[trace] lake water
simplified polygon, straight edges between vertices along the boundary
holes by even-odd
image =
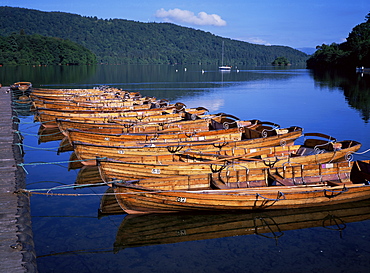
[[[70,195],[49,196],[33,194],[31,198],[32,224],[39,272],[368,272],[370,265],[370,212],[369,201],[349,205],[302,212],[265,213],[165,215],[130,217],[119,211],[113,201],[103,208],[104,215],[99,211],[107,186],[92,186],[81,188],[72,188],[81,172],[80,168],[68,170],[68,162],[71,152],[57,153],[61,139],[40,142],[38,135],[40,124],[33,122],[33,117],[19,107],[21,118],[20,130],[23,136],[27,176],[27,189],[34,190],[66,186],[66,189],[54,189],[50,192]],[[42,67],[0,67],[0,82],[4,85],[19,81],[31,81],[35,87],[54,88],[88,88],[101,85],[116,87],[175,102],[182,102],[191,107],[204,106],[212,113],[225,112],[243,119],[256,119],[278,123],[283,127],[297,125],[304,128],[304,132],[318,132],[331,135],[339,140],[356,140],[364,144],[354,159],[370,159],[370,152],[365,153],[370,147],[370,75],[326,73],[316,74],[302,68],[289,67],[285,68],[273,67],[256,68],[240,67],[228,73],[220,73],[216,67],[202,66],[132,66]],[[93,176],[84,183],[96,181]]]

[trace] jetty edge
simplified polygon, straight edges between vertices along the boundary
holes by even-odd
[[[36,256],[34,248],[30,209],[30,200],[28,195],[15,193],[17,190],[25,188],[25,175],[24,170],[17,165],[23,162],[23,156],[21,146],[17,144],[22,142],[21,136],[15,132],[18,130],[18,119],[12,103],[12,95],[10,86],[0,86],[0,185],[0,261],[0,272],[5,272],[9,273],[18,272],[37,272]]]

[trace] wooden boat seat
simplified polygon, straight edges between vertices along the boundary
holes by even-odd
[[[294,186],[294,185],[293,181],[287,180],[282,177],[282,176],[277,173],[272,173],[269,169],[268,174],[269,178],[273,180],[273,182],[274,180],[276,185],[289,186]]]
[[[350,181],[348,181],[344,182],[340,180],[329,180],[328,182],[327,180],[327,185],[330,186],[338,186],[345,185],[354,184]]]
[[[230,187],[225,184],[221,181],[217,179],[212,179],[211,183],[212,181],[211,188],[214,189],[229,189]]]

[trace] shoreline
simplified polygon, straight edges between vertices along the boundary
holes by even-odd
[[[25,173],[22,168],[16,165],[23,162],[23,155],[19,145],[14,145],[22,142],[21,136],[14,132],[18,130],[17,115],[13,108],[11,91],[8,85],[0,88],[0,148],[0,206],[2,209],[0,215],[0,257],[1,261],[0,266],[0,272],[37,272],[36,257],[34,247],[30,208],[30,199],[28,195],[14,193],[18,190],[25,188]]]

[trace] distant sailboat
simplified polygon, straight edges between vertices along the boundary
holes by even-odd
[[[231,71],[231,66],[228,66],[224,65],[224,40],[222,43],[222,57],[221,66],[219,68],[220,71]]]

